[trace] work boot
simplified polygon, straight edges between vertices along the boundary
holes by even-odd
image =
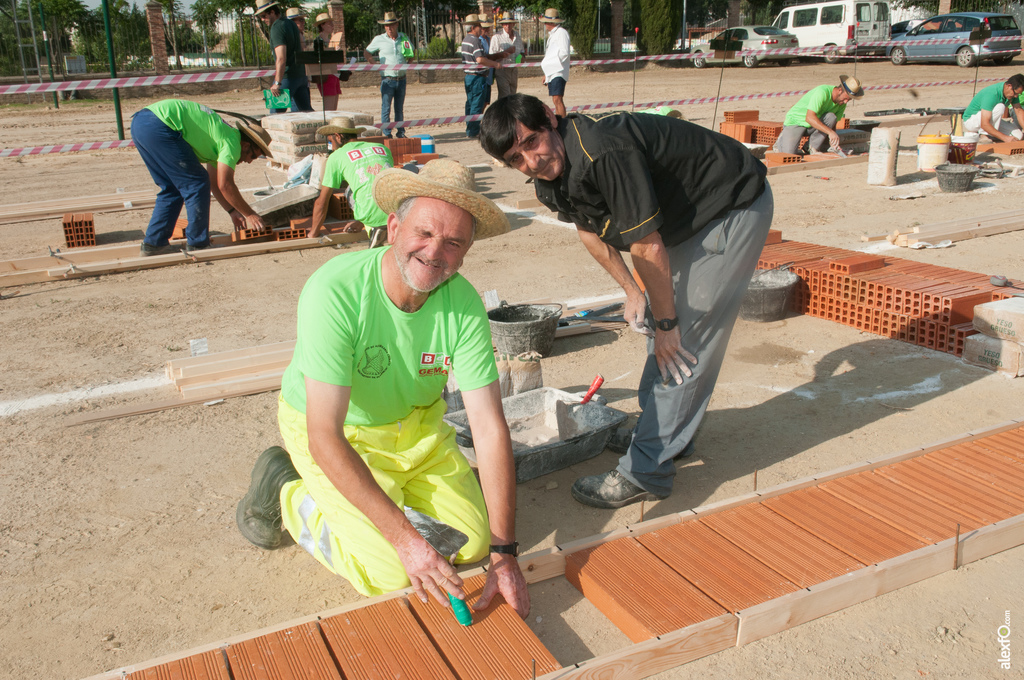
[[[377,227],[372,229],[370,236],[370,243],[369,248],[372,249],[381,246],[387,245],[387,231],[386,227]]]
[[[615,470],[606,473],[583,477],[576,480],[571,489],[571,494],[575,500],[583,504],[598,508],[611,509],[619,508],[634,503],[642,501],[660,500],[668,496],[658,496],[634,484]]]
[[[277,446],[269,448],[260,454],[252,470],[249,490],[237,506],[236,515],[236,522],[243,536],[255,545],[266,550],[272,550],[282,546],[285,532],[282,527],[280,493],[286,483],[300,479],[300,476],[295,469],[286,450]]]
[[[169,244],[162,246],[153,246],[142,242],[140,250],[140,256],[144,257],[171,254],[182,252],[180,246],[173,246]]]

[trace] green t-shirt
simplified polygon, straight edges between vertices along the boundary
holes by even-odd
[[[270,41],[272,49],[283,44],[286,48],[285,76],[289,81],[290,86],[300,85],[305,79],[305,66],[297,62],[296,56],[301,50],[301,38],[298,28],[293,21],[282,17],[273,23],[270,29]]]
[[[427,407],[441,398],[451,368],[456,372],[461,391],[468,391],[486,386],[498,379],[488,319],[479,295],[467,280],[457,273],[431,293],[423,307],[414,313],[403,312],[393,304],[384,291],[381,269],[382,259],[391,248],[379,248],[338,256],[323,265],[308,279],[299,298],[296,349],[282,380],[283,400],[301,412],[306,413],[305,377],[333,385],[352,387],[346,425],[385,425],[407,417],[415,407]]]
[[[184,141],[190,145],[201,163],[218,162],[234,169],[241,156],[240,137],[241,133],[235,128],[225,123],[218,114],[207,107],[191,101],[176,99],[167,99],[155,103],[145,108],[151,111],[168,127],[181,133]]]
[[[1003,95],[1003,90],[1004,82],[1000,82],[991,85],[984,88],[975,95],[967,107],[962,115],[965,121],[980,111],[984,110],[991,111],[997,104],[1002,103],[1009,109],[1012,105],[1011,100],[1006,99]]]
[[[830,112],[835,114],[837,121],[843,117],[847,105],[835,103],[831,98],[833,86],[828,84],[815,87],[802,97],[788,112],[784,121],[784,126],[801,126],[807,128],[812,127],[806,120],[806,115],[809,110],[814,112],[820,118]]]
[[[351,200],[354,217],[368,228],[386,226],[388,214],[381,210],[373,198],[372,185],[375,178],[382,170],[393,167],[393,158],[389,149],[381,144],[355,141],[344,145],[329,156],[321,183],[325,186],[336,189],[347,183],[351,191]]]

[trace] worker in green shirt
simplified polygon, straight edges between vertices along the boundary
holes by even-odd
[[[309,82],[305,72],[305,66],[297,61],[297,55],[302,49],[302,37],[295,23],[285,18],[282,8],[275,0],[266,0],[256,6],[255,15],[261,18],[270,31],[270,43],[274,52],[275,64],[275,75],[270,91],[276,97],[281,95],[282,90],[288,90],[291,100],[291,111],[313,111],[310,99]],[[284,113],[286,109],[270,109],[271,114]]]
[[[386,228],[388,216],[374,201],[372,184],[381,171],[393,167],[393,158],[389,149],[382,144],[357,141],[357,137],[365,128],[355,127],[353,119],[346,116],[332,119],[331,124],[318,128],[317,134],[327,139],[333,151],[329,157],[321,181],[321,193],[314,205],[312,227],[308,235],[312,237],[319,236],[325,221],[329,202],[334,192],[344,186],[346,197],[353,211],[354,219],[362,223],[370,239],[370,248],[386,244]]]
[[[789,111],[786,116],[783,129],[774,147],[775,151],[790,154],[803,154],[804,137],[810,136],[808,145],[810,152],[824,152],[831,148],[840,149],[840,138],[836,131],[837,124],[843,117],[847,103],[863,96],[863,88],[858,78],[841,75],[839,86],[832,86],[827,84],[816,87],[803,96]]]
[[[209,247],[210,194],[228,212],[236,229],[266,230],[264,223],[241,195],[234,181],[234,170],[238,162],[249,163],[262,155],[272,156],[268,146],[270,135],[257,124],[237,120],[233,127],[224,122],[216,112],[198,103],[179,99],[167,99],[148,106],[134,115],[131,124],[132,139],[153,179],[160,189],[141,249],[141,256],[167,254],[181,250],[168,244],[183,205],[187,209],[188,225],[185,233],[189,251]]]
[[[963,128],[966,133],[984,133],[997,142],[1013,142],[1021,140],[1024,135],[1024,111],[1021,106],[1024,89],[1024,75],[1016,74],[1003,83],[996,83],[984,88],[975,95],[963,113]]]

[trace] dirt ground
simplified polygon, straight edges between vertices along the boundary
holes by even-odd
[[[360,597],[296,546],[267,554],[246,543],[235,527],[234,514],[257,453],[279,441],[275,392],[66,429],[64,422],[72,413],[171,396],[170,385],[94,398],[95,388],[122,389],[127,382],[161,378],[166,360],[189,355],[189,339],[207,338],[212,352],[294,339],[295,301],[307,276],[339,251],[317,249],[21,287],[0,302],[0,451],[0,677],[80,678],[356,601]],[[756,469],[760,486],[773,485],[1022,417],[1024,380],[1010,380],[942,354],[809,317],[792,317],[778,323],[739,322],[693,458],[680,465],[674,494],[646,508],[648,518],[750,492]],[[1019,677],[1024,654],[1013,634],[1013,671],[999,671],[996,627],[1024,616],[1024,548],[1017,548],[738,649],[730,650],[667,672],[664,677],[795,678]],[[1024,195],[1024,178],[986,181],[969,195],[943,195],[929,176],[914,172],[915,127],[905,128],[897,188],[868,187],[865,164],[773,176],[776,227],[789,239],[860,250],[860,234],[1013,209]],[[509,303],[549,297],[566,301],[616,294],[615,284],[581,247],[572,229],[554,224],[549,216],[512,216],[512,233],[475,244],[461,270],[480,291],[494,289]],[[137,151],[126,150],[0,160],[4,204],[153,187]],[[604,512],[578,505],[568,494],[573,479],[614,467],[615,455],[607,451],[591,461],[519,486],[518,540],[526,553],[638,521],[639,507]],[[613,406],[632,414],[644,349],[640,336],[624,330],[559,340],[543,367],[545,385],[582,391],[599,372],[607,379],[601,392]],[[624,647],[629,641],[561,578],[531,586],[530,625],[563,665]],[[0,147],[116,139],[111,102],[67,102],[56,112],[37,105],[8,107],[1,112]],[[885,252],[910,259],[1024,280],[1024,232],[958,242],[952,249]],[[722,95],[804,89],[852,72],[853,65],[800,64],[724,71]],[[492,164],[458,126],[430,129],[442,154],[478,167],[481,190],[505,206],[533,196],[520,175]],[[637,102],[715,95],[720,72],[649,67],[636,74]],[[965,106],[973,84],[868,93],[848,114],[906,106]],[[0,250],[6,258],[39,254],[62,241],[58,219],[0,226]],[[629,100],[634,76],[628,73],[573,73],[566,96],[569,105]],[[974,72],[950,66],[893,66],[877,62],[856,67],[865,85],[973,79]],[[460,114],[465,100],[461,86],[410,86],[406,118]],[[101,243],[139,241],[150,215],[143,210],[96,216]],[[230,110],[261,113],[258,94],[250,89],[200,100]],[[762,119],[781,120],[794,97],[722,104],[721,110],[760,108]],[[284,177],[258,163],[238,170],[239,187],[255,189]],[[375,90],[345,90],[341,108],[380,115]],[[709,126],[713,106],[685,107],[687,118]],[[1006,78],[1018,68],[982,67],[981,78]],[[226,232],[230,220],[215,208],[212,228]],[[520,90],[542,96],[540,79],[528,79]],[[888,200],[919,188],[926,196],[915,200]],[[125,100],[126,118],[146,101]],[[949,124],[936,119],[925,132],[947,131]]]

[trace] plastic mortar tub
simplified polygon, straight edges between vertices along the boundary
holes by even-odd
[[[918,153],[918,162],[917,167],[918,171],[933,172],[936,166],[946,162],[951,140],[950,135],[941,134],[937,135],[921,135],[917,137]]]

